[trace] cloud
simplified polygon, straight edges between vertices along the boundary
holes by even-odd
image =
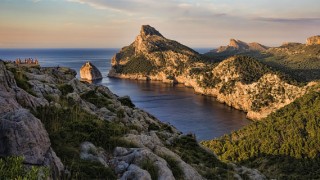
[[[300,24],[307,23],[313,23],[320,22],[320,18],[272,18],[264,17],[260,17],[258,18],[254,18],[254,20],[259,21],[267,22],[282,23],[296,23]]]

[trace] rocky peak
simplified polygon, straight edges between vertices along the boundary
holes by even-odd
[[[232,47],[234,47],[236,49],[247,49],[249,48],[248,44],[242,41],[234,39],[230,39],[229,45],[227,46]]]
[[[161,33],[154,28],[149,25],[142,25],[140,32],[140,36],[145,37],[150,36],[154,36],[152,35],[163,37]]]
[[[312,45],[320,45],[320,35],[316,35],[318,36],[313,36],[308,38],[306,42],[306,44],[307,46]]]

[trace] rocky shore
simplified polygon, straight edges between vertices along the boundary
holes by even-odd
[[[106,87],[82,82],[75,78],[75,71],[62,67],[54,68],[32,67],[25,67],[0,61],[0,125],[0,156],[4,158],[12,156],[23,156],[25,166],[49,167],[50,171],[50,178],[57,179],[64,177],[69,178],[87,178],[154,179],[224,179],[230,176],[239,179],[244,175],[254,178],[258,175],[263,180],[264,176],[254,170],[243,171],[243,167],[232,166],[219,161],[213,154],[200,147],[192,135],[183,135],[171,125],[163,123],[148,113],[134,106],[129,97],[119,97],[114,94]]]

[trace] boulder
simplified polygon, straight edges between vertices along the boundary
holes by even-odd
[[[80,75],[81,79],[85,80],[89,80],[89,81],[102,79],[102,76],[100,71],[90,62],[86,62],[81,68],[80,71]]]
[[[306,44],[307,46],[312,45],[320,45],[320,35],[316,35],[318,36],[313,36],[308,38],[306,42]]]

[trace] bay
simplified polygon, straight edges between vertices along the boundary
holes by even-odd
[[[92,62],[101,72],[104,78],[97,83],[108,87],[111,91],[120,96],[129,95],[136,106],[145,110],[164,122],[168,122],[184,133],[191,133],[195,134],[198,140],[206,140],[215,138],[239,129],[251,122],[246,119],[245,113],[234,109],[218,102],[212,97],[195,94],[192,88],[187,88],[180,84],[176,85],[166,84],[159,82],[149,82],[143,81],[108,78],[107,74],[111,66],[111,58],[119,49],[113,49],[0,49],[0,59],[5,60],[14,60],[17,58],[37,58],[43,67],[51,67],[64,66],[69,67],[77,71],[77,78],[79,78],[79,71],[81,66],[87,61]],[[197,51],[201,52],[201,48]]]

